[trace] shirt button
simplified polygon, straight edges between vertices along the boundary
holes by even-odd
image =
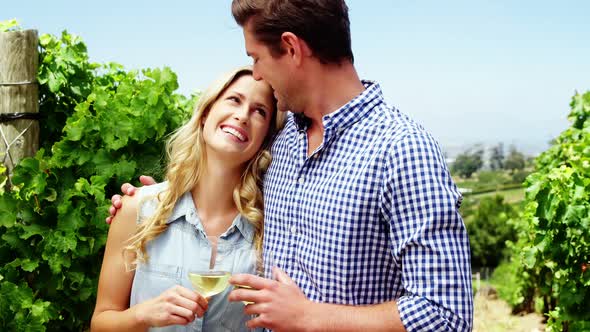
[[[296,234],[296,232],[297,230],[295,225],[292,225],[290,230],[292,234]]]
[[[319,157],[319,153],[317,153],[313,155],[313,158],[316,159]]]
[[[302,185],[305,183],[305,180],[303,176],[302,176],[298,179],[298,183]]]

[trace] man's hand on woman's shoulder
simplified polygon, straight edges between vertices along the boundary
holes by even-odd
[[[109,224],[111,223],[118,210],[122,208],[122,195],[116,194],[111,197],[112,204],[109,208],[109,212],[110,216],[106,218],[106,223]],[[121,187],[121,191],[124,195],[133,196],[138,188],[128,183],[124,183]],[[153,177],[143,175],[138,178],[142,184],[146,186],[155,184],[156,182]]]

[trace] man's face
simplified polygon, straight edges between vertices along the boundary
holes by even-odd
[[[273,57],[268,46],[257,40],[254,35],[251,25],[251,20],[244,25],[243,29],[246,51],[248,55],[253,59],[253,77],[257,80],[261,79],[270,84],[274,91],[275,98],[277,99],[277,107],[279,111],[287,111],[292,110],[289,104],[289,93],[290,89],[287,56],[283,55],[277,57]]]

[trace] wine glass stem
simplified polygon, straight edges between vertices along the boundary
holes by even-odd
[[[209,266],[209,270],[213,270],[215,266],[216,257],[217,251],[218,240],[217,237],[212,236],[208,236],[209,241],[211,246],[211,252]]]

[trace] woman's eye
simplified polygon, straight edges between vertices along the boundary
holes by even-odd
[[[239,99],[238,98],[234,96],[230,96],[229,98],[228,96],[228,100],[238,103],[239,101]]]
[[[261,116],[266,117],[267,113],[266,110],[265,110],[261,108],[257,108],[256,111],[256,112],[260,114]]]

